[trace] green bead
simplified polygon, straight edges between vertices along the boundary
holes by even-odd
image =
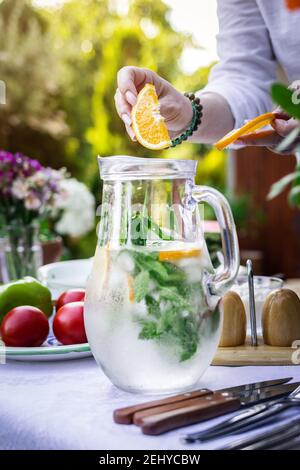
[[[203,115],[202,113],[203,107],[201,104],[200,99],[199,97],[195,97],[195,94],[193,93],[184,92],[184,96],[188,98],[191,102],[192,107],[193,111],[193,114],[190,126],[185,132],[178,137],[172,140],[171,142],[171,146],[169,147],[174,147],[181,144],[182,142],[187,140],[189,136],[191,136],[198,128],[201,123],[201,119]]]

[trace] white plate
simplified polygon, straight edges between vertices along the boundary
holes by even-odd
[[[68,345],[61,345],[51,333],[45,342],[41,347],[1,347],[0,357],[10,360],[27,361],[52,361],[76,359],[92,356],[89,344],[87,343]]]
[[[43,345],[39,347],[7,347],[0,345],[0,359],[24,361],[52,361],[76,359],[93,356],[88,343],[69,345],[61,345],[53,335],[51,326],[52,322],[50,318],[50,333],[47,339]],[[93,258],[88,259],[66,261],[49,264],[41,267],[38,271],[38,277],[40,281],[48,287],[51,291],[53,299],[57,299],[60,294],[66,290],[76,288],[85,288],[88,277],[92,267]]]
[[[50,264],[42,266],[38,271],[38,279],[51,290],[53,299],[56,299],[60,294],[66,290],[77,288],[85,288],[86,286],[87,280],[92,268],[93,258],[86,259],[65,261]]]

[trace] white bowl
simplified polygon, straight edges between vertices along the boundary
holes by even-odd
[[[85,259],[66,261],[58,262],[45,265],[39,268],[38,273],[38,279],[51,290],[53,298],[55,299],[63,292],[70,289],[81,288],[85,288],[86,286],[87,280],[92,268],[93,258]]]

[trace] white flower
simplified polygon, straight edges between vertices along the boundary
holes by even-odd
[[[15,179],[12,185],[12,195],[18,199],[24,199],[27,193],[28,187],[27,182],[24,180],[20,178],[16,178],[18,179]]]
[[[41,171],[37,171],[36,173],[29,178],[28,179],[30,185],[35,186],[42,187],[46,184],[47,180],[47,176],[46,176],[45,172]]]
[[[40,209],[42,204],[40,199],[34,192],[30,192],[30,190],[26,195],[24,204],[26,209],[36,211]]]
[[[89,232],[94,227],[95,219],[95,199],[91,193],[85,185],[74,178],[64,180],[60,182],[60,188],[62,197],[56,199],[56,208],[63,211],[60,219],[56,224],[55,228],[57,232],[63,235],[69,235],[73,237],[79,237]]]

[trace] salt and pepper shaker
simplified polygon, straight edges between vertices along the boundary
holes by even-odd
[[[256,315],[255,302],[254,287],[252,262],[249,258],[246,263],[247,269],[248,282],[249,296],[249,304],[250,314],[251,336],[251,346],[258,346],[257,337]]]

